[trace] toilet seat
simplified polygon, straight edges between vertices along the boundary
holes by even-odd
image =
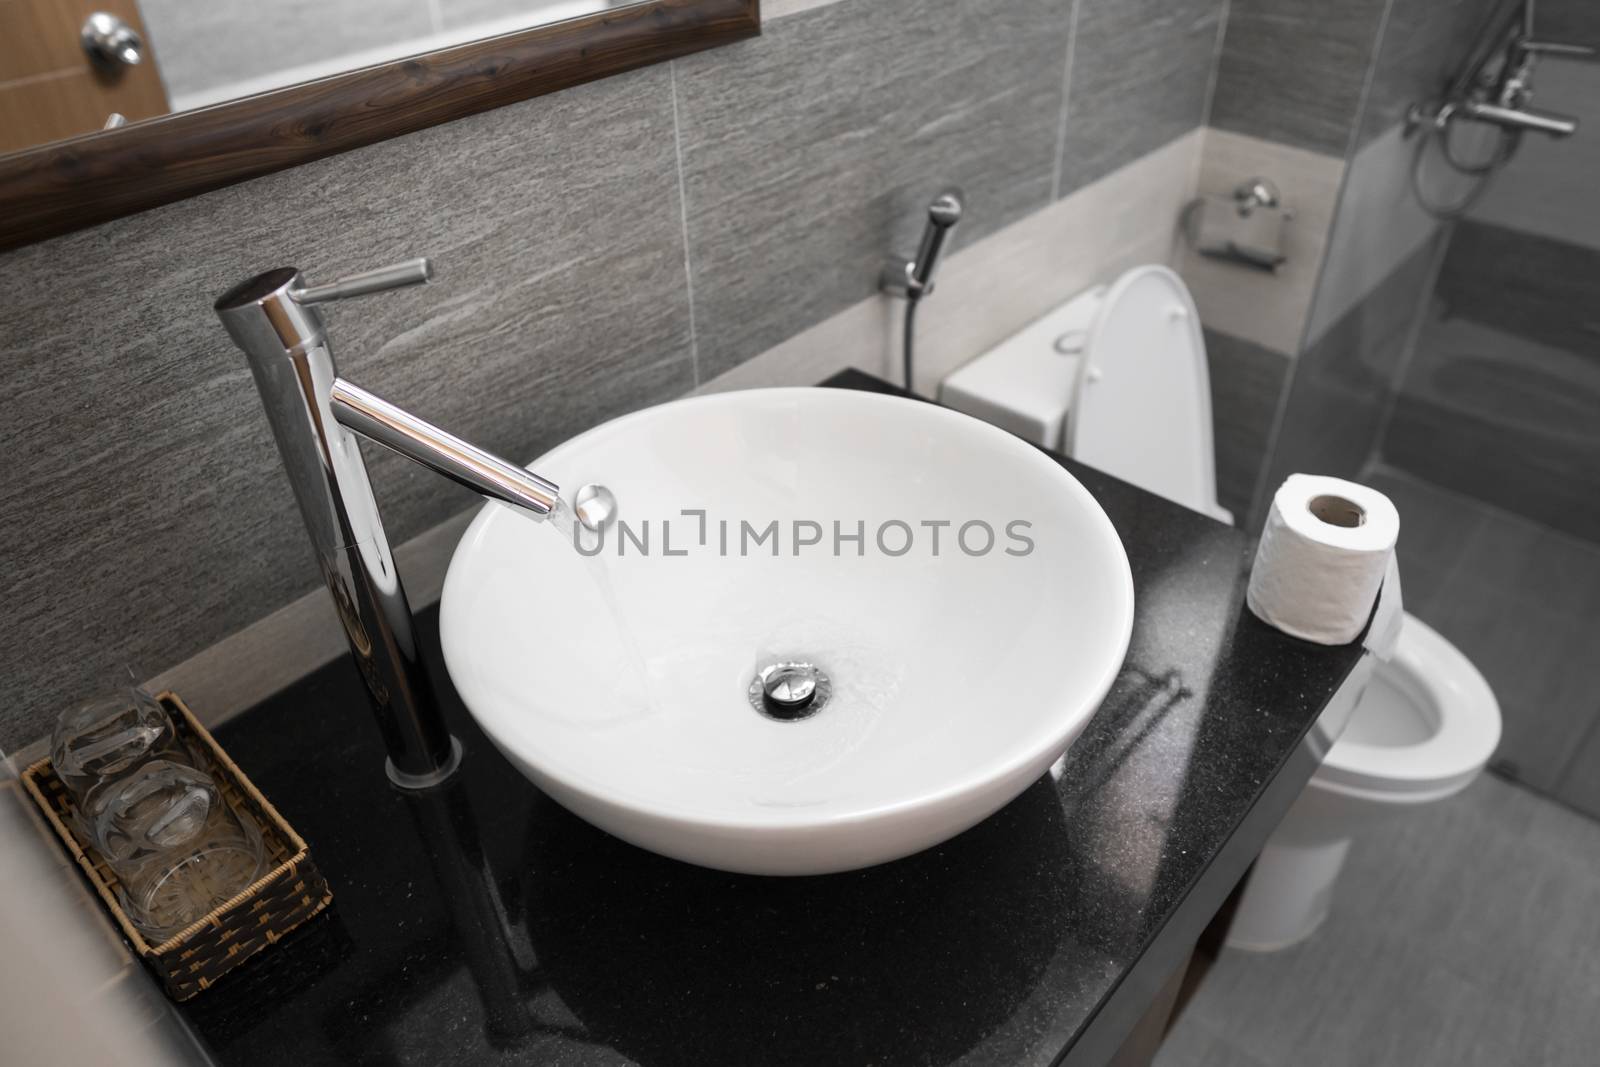
[[[1499,706],[1486,680],[1465,656],[1436,631],[1410,614],[1405,614],[1392,661],[1377,666],[1374,681],[1388,684],[1403,700],[1411,700],[1424,718],[1431,718],[1434,728],[1425,739],[1412,743],[1386,743],[1361,724],[1363,707],[1359,704],[1342,738],[1335,743],[1312,780],[1313,785],[1341,793],[1379,797],[1390,802],[1423,802],[1451,794],[1473,779],[1489,759],[1499,741],[1501,730]],[[1369,718],[1377,710],[1368,706]]]

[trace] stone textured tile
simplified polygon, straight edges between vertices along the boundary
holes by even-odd
[[[1157,1067],[1203,1062],[1293,1064],[1297,1067],[1501,1067],[1506,1064],[1577,1064],[1591,1062],[1600,1036],[1600,1018],[1591,1008],[1600,973],[1600,929],[1592,920],[1600,901],[1600,824],[1487,775],[1453,799],[1412,809],[1355,840],[1325,927],[1304,945],[1269,956],[1225,951],[1170,1035]],[[1222,1034],[1240,1056],[1196,1060],[1183,1052],[1195,1035]]]
[[[1267,458],[1273,422],[1290,369],[1290,361],[1280,353],[1218,331],[1206,329],[1205,338],[1209,359],[1219,502],[1234,513],[1236,525],[1252,529],[1252,498]]]
[[[1505,6],[1498,0],[1392,0],[1382,39],[1372,68],[1371,83],[1361,121],[1359,143],[1364,144],[1402,122],[1410,104],[1442,98],[1494,10]]]
[[[1542,39],[1585,44],[1600,48],[1600,6],[1595,5],[1592,0],[1538,0],[1536,29]]]
[[[1079,0],[1058,193],[1064,195],[1204,124],[1207,94],[1214,68],[1223,4],[1217,0]]]
[[[1153,1062],[1153,1067],[1273,1067],[1266,1062],[1246,1052],[1237,1037],[1201,1018],[1198,1012],[1184,1010],[1172,1021]]]
[[[932,194],[951,181],[965,188],[968,212],[955,240],[962,247],[1044,206],[1049,199],[1069,26],[1070,7],[1056,0],[977,0],[953,6],[928,0],[883,0],[821,7],[768,24],[761,38],[674,62],[701,376],[706,380],[875,293],[880,269],[889,249],[912,251]]]
[[[1600,263],[1595,251],[1493,226],[1460,223],[1442,266],[1436,293],[1381,446],[1387,463],[1587,539],[1600,541],[1600,432],[1593,415],[1600,407],[1600,366],[1592,357],[1600,343],[1599,291],[1594,282]]]
[[[1398,267],[1296,360],[1286,404],[1274,448],[1269,486],[1276,486],[1291,473],[1302,472],[1353,478],[1359,474],[1378,441],[1384,415],[1420,308],[1426,296],[1436,256],[1432,246],[1424,246]]]
[[[0,746],[10,747],[43,732],[60,703],[125,678],[124,664],[146,678],[314,587],[319,579],[246,366],[210,312],[212,297],[251,272],[290,262],[324,278],[421,253],[436,256],[436,284],[328,310],[343,373],[372,389],[493,449],[524,459],[605,418],[685,392],[694,385],[673,146],[669,71],[658,67],[463,120],[16,251],[0,259],[0,450],[9,465],[0,487],[0,572],[7,574],[8,612],[0,632],[14,694],[0,713]],[[471,498],[404,460],[372,450],[368,456],[391,538],[397,544],[469,505]]]
[[[1359,115],[1362,91],[1377,40],[1386,0],[1230,0],[1224,44],[1218,68],[1210,123],[1221,128],[1344,158]]]
[[[172,96],[198,92],[345,54],[426,35],[432,30],[428,0],[282,0],[272,6],[271,17],[263,18],[261,5],[250,0],[210,0],[204,4],[185,0],[139,0],[164,83]]]
[[[1167,260],[1174,241],[1173,224],[1189,195],[1202,132],[1197,130],[1030,215],[951,254],[940,269],[938,296],[925,302],[917,319],[916,389],[932,397],[944,377],[1090,286],[1114,280],[1125,268]],[[702,384],[706,392],[779,385],[811,385],[851,366],[895,382],[902,376],[900,341],[904,306],[872,295]]]

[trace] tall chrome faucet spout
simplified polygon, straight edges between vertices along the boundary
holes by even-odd
[[[455,436],[342,378],[335,378],[329,390],[330,407],[336,420],[342,425],[490,499],[501,501],[536,519],[544,519],[559,502],[559,486]]]
[[[388,751],[388,776],[403,788],[424,788],[444,780],[454,771],[460,752],[439,711],[417,645],[409,603],[389,545],[354,431],[494,500],[501,501],[536,519],[546,517],[559,502],[559,488],[553,483],[441,429],[339,377],[319,305],[429,281],[432,265],[422,258],[311,287],[294,268],[281,268],[247,279],[217,299],[214,308],[227,331],[246,356],[318,560],[369,693]]]

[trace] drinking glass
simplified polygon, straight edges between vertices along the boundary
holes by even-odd
[[[51,741],[51,761],[56,774],[74,798],[86,829],[93,824],[105,788],[153,757],[193,766],[193,761],[176,732],[172,719],[160,702],[141,688],[128,687],[65,711],[56,722]]]
[[[130,918],[154,944],[165,940],[252,884],[262,873],[265,852],[259,829],[249,817],[241,818],[231,809],[209,776],[191,766],[164,758],[145,762],[104,789],[94,823],[93,840],[121,883],[122,903]]]

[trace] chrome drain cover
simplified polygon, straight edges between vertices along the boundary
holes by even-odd
[[[752,680],[747,691],[751,705],[765,716],[780,721],[797,721],[811,716],[824,707],[831,696],[831,678],[814,664],[802,661],[785,661],[771,664],[761,669]]]

